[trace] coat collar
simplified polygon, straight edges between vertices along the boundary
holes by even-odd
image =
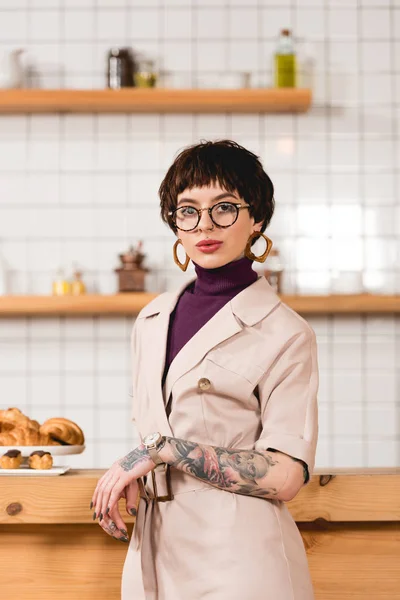
[[[260,276],[256,281],[237,294],[229,303],[232,312],[247,326],[252,326],[262,319],[280,302],[280,298],[274,291],[264,276]],[[178,289],[172,292],[167,292],[158,296],[141,310],[139,318],[153,316],[160,313],[170,315],[174,309],[180,296],[183,292],[191,283],[195,281],[196,277],[194,277],[189,280],[184,282]]]
[[[152,400],[151,404],[156,412],[158,430],[164,435],[173,436],[165,410],[174,384],[181,377],[200,362],[208,352],[229,338],[237,334],[245,327],[253,326],[268,315],[281,301],[264,276],[260,276],[256,281],[237,294],[232,300],[228,302],[196,332],[176,355],[169,368],[163,389],[161,384],[165,361],[170,315],[176,305],[180,295],[195,278],[190,279],[173,292],[167,292],[157,297],[148,305],[143,308],[137,318],[143,319],[143,337],[141,343],[141,351],[143,355],[143,366],[148,392]]]

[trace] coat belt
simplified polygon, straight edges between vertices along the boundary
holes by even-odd
[[[182,493],[198,490],[210,488],[210,484],[167,465],[158,465],[150,474],[140,479],[139,482],[140,496],[147,501],[163,502],[172,501],[175,495]]]

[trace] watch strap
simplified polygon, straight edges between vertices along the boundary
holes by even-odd
[[[158,453],[159,449],[160,449],[164,446],[160,445],[158,450],[156,447],[148,447],[147,449],[150,457],[154,464],[158,465],[160,464],[164,464],[164,462],[160,457]]]

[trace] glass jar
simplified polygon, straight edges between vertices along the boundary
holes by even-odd
[[[137,87],[155,87],[157,82],[157,75],[155,70],[154,61],[148,60],[144,60],[139,63],[138,70],[134,73],[134,82]]]

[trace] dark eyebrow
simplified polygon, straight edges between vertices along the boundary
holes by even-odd
[[[213,202],[229,197],[233,198],[238,199],[233,193],[227,192],[225,192],[218,195],[210,200]],[[184,202],[188,203],[199,204],[197,200],[189,198],[181,198],[177,204],[177,207]]]

